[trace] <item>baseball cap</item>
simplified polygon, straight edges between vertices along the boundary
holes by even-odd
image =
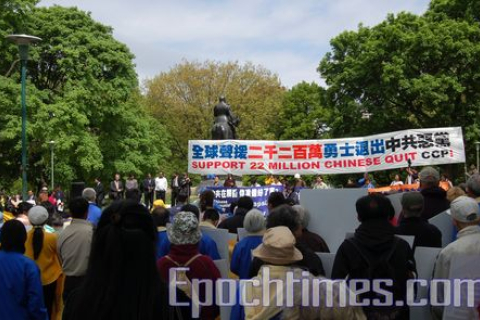
[[[412,215],[416,216],[420,215],[423,209],[424,205],[424,200],[423,195],[419,192],[408,192],[403,194],[401,201],[402,207],[404,211],[404,215],[406,212],[408,216],[412,216]]]
[[[460,222],[469,223],[474,222],[480,218],[480,211],[478,203],[473,199],[469,197],[465,196],[460,196],[451,202],[450,210],[446,212],[448,212],[452,218]]]
[[[419,179],[422,181],[438,181],[440,178],[439,172],[435,169],[432,167],[426,167],[422,169],[419,174]]]
[[[41,206],[33,206],[28,212],[28,217],[31,224],[35,226],[39,226],[45,224],[48,219],[49,215],[48,212],[45,207]]]

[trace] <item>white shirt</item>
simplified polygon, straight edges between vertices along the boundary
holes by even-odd
[[[448,279],[450,272],[450,266],[452,258],[455,254],[480,255],[480,227],[477,225],[474,226],[469,226],[459,231],[457,235],[457,240],[456,240],[445,247],[440,253],[435,264],[434,275],[435,273],[434,279]]]
[[[160,177],[156,177],[155,180],[155,191],[165,191],[167,190],[168,184],[167,180],[165,177],[161,178]]]
[[[452,259],[459,258],[457,255],[480,255],[480,228],[477,224],[473,226],[469,226],[459,231],[457,235],[457,240],[456,240],[445,247],[440,253],[435,263],[433,279],[450,279],[450,267]],[[433,314],[435,319],[442,319],[443,313],[443,306],[436,306],[432,308]],[[438,301],[443,301],[444,295],[443,286],[439,286],[437,289],[437,295]]]
[[[172,182],[173,186],[172,184],[172,188],[179,187],[179,184],[178,177],[175,177]]]
[[[401,181],[392,181],[391,184],[391,186],[394,186],[403,185],[403,182]]]
[[[321,182],[317,182],[314,184],[314,188],[312,189],[329,189],[329,186],[325,183],[322,181]]]

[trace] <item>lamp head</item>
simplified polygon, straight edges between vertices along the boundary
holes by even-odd
[[[18,45],[31,45],[36,43],[42,40],[41,38],[34,36],[23,34],[10,34],[12,35],[7,35],[6,38]]]
[[[20,59],[24,61],[28,60],[28,47],[42,40],[41,38],[34,36],[23,34],[10,34],[12,35],[7,35],[6,38],[18,45],[20,53]]]

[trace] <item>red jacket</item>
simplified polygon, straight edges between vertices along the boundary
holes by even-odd
[[[221,277],[220,273],[210,257],[205,255],[201,255],[190,263],[189,266],[190,270],[186,274],[190,281],[193,279],[208,279],[215,281]],[[199,253],[197,244],[179,245],[172,245],[168,256],[179,264],[182,265],[189,261],[191,258]],[[169,272],[170,268],[177,267],[174,263],[167,258],[163,257],[157,261],[157,267],[159,271],[161,279],[166,283],[169,283]],[[219,314],[219,307],[214,305],[214,306],[201,308],[201,319],[215,319]],[[205,301],[205,284],[200,284],[199,297],[200,301]],[[215,302],[215,296],[213,296],[211,301]],[[213,291],[215,290],[215,286],[212,287]]]

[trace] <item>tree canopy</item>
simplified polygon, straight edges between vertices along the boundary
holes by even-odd
[[[262,67],[249,64],[241,65],[235,62],[224,63],[211,61],[207,61],[202,63],[185,61],[173,67],[170,71],[162,73],[146,83],[147,92],[146,97],[150,112],[167,128],[172,140],[172,160],[176,167],[185,167],[187,159],[187,148],[188,140],[201,139],[211,139],[211,127],[213,123],[213,108],[218,102],[219,96],[225,96],[233,111],[240,119],[240,124],[238,130],[239,139],[274,139],[273,129],[276,125],[284,90],[276,75]]]
[[[139,90],[137,77],[132,60],[134,56],[124,44],[114,39],[111,28],[94,21],[89,14],[74,8],[54,6],[47,8],[32,8],[24,14],[24,31],[44,39],[37,46],[32,48],[28,65],[28,80],[27,89],[29,182],[49,174],[50,148],[48,141],[55,140],[55,172],[59,182],[67,182],[77,179],[91,181],[94,176],[110,177],[114,172],[137,174],[158,169],[170,152],[165,144],[167,137],[166,130],[146,112]],[[9,180],[19,176],[20,148],[20,92],[18,68],[10,67],[18,55],[17,49],[3,38],[0,43],[8,50],[0,51],[0,142],[4,151],[0,166]],[[13,33],[17,31],[13,26],[5,32]],[[11,24],[3,19],[0,24]]]
[[[469,146],[480,136],[479,124],[480,106],[480,24],[466,20],[452,19],[444,14],[418,16],[407,13],[401,13],[397,15],[389,15],[385,21],[371,28],[360,26],[358,30],[344,32],[330,41],[332,49],[322,60],[318,69],[328,86],[327,93],[327,101],[334,111],[332,127],[336,136],[350,136],[411,128],[454,126],[462,126]],[[370,119],[361,118],[364,111],[372,114]],[[439,8],[433,1],[432,8]]]
[[[301,140],[325,138],[325,134],[330,129],[327,124],[330,119],[330,113],[328,109],[324,107],[324,95],[325,90],[316,83],[311,83],[301,82],[293,87],[285,93],[278,119],[275,126],[276,138],[283,140]]]
[[[473,23],[480,21],[480,0],[432,0],[430,4],[429,9],[427,13],[428,16],[434,16],[438,15],[447,17],[453,19],[462,20],[466,20]]]

